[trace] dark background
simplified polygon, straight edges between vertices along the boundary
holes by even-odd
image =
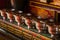
[[[0,9],[7,8],[11,8],[11,5],[10,0],[0,0]]]
[[[15,8],[17,10],[22,10],[23,11],[28,9],[29,0],[14,0],[14,6],[12,8],[11,1],[9,0],[0,0],[0,9],[7,8],[8,9]]]

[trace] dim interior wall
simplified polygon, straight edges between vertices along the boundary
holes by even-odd
[[[0,0],[0,9],[6,7],[6,5],[5,7],[6,1],[4,0]]]
[[[11,5],[10,0],[0,0],[0,9],[7,8],[11,8]]]

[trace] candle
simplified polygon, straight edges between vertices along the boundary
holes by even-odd
[[[13,23],[13,16],[12,12],[7,12],[6,15],[7,13],[7,17],[11,23],[12,21]]]
[[[16,23],[17,21],[18,27],[20,25],[21,21],[21,19],[19,15],[14,15],[15,19]]]
[[[7,19],[6,18],[6,11],[7,10],[3,9],[0,11],[2,18],[3,16],[3,20]]]
[[[32,23],[30,19],[29,18],[25,18],[25,23],[28,27],[29,30],[31,27],[31,23]]]
[[[38,20],[36,23],[36,28],[38,31],[38,33],[42,32],[42,27],[40,22]]]

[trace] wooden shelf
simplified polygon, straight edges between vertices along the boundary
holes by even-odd
[[[60,11],[60,6],[53,5],[44,3],[32,1],[30,1],[30,6],[34,6],[40,8],[38,7],[43,8],[48,10],[59,11]]]
[[[0,40],[20,40],[20,38],[18,38],[15,36],[11,34],[0,28]]]
[[[18,26],[5,21],[0,20],[1,23],[0,24],[1,27],[0,28],[2,28],[8,31],[11,33],[15,34],[15,35],[17,35],[19,38],[22,35],[23,37],[26,37],[29,38],[30,40],[34,40],[35,39],[35,40],[53,40],[47,37],[46,37],[26,29]],[[27,35],[27,36],[26,36]],[[31,38],[31,39],[30,38]]]

